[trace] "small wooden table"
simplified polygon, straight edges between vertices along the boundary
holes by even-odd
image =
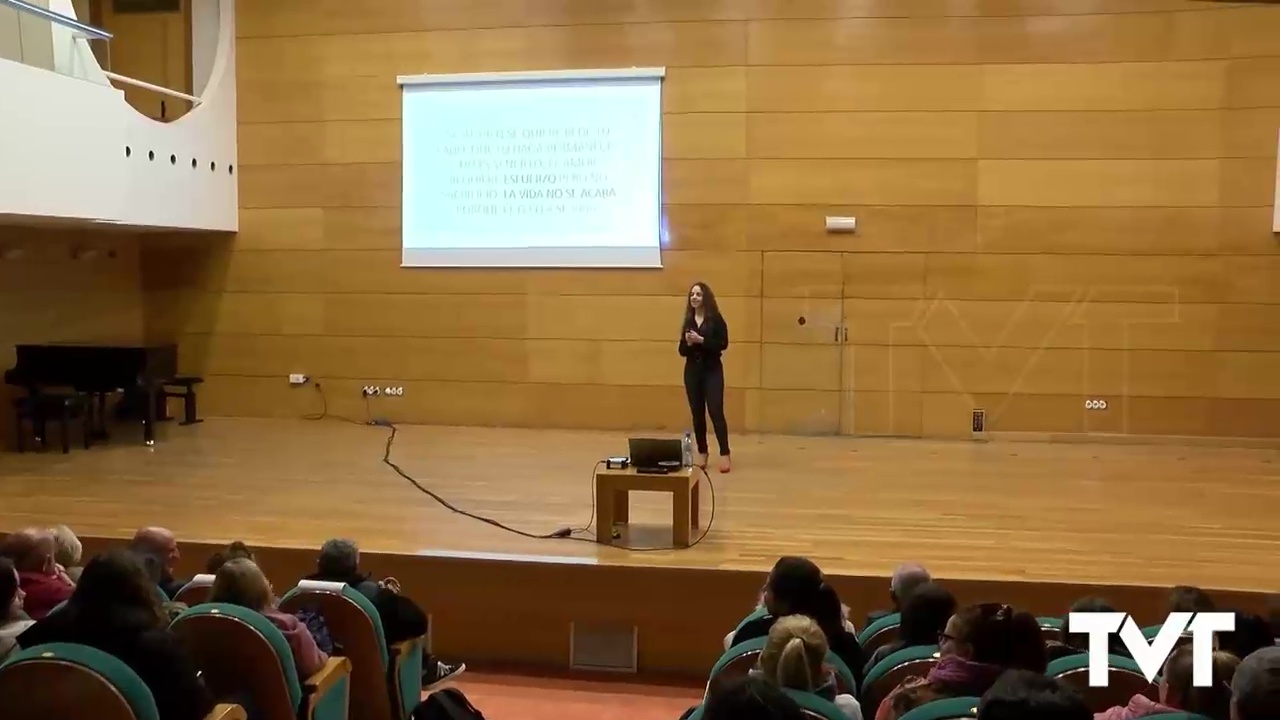
[[[691,530],[699,527],[699,481],[702,473],[686,467],[668,474],[638,473],[633,467],[623,470],[602,469],[596,475],[597,512],[596,521],[597,543],[613,544],[613,525],[629,522],[629,491],[666,492],[672,495],[673,546],[689,547],[691,540]]]

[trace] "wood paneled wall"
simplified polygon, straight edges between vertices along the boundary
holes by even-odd
[[[14,366],[14,344],[65,341],[138,342],[143,336],[143,302],[139,270],[139,241],[135,234],[59,228],[0,226],[0,371]],[[10,448],[14,445],[13,418],[9,400],[13,389],[0,383],[0,448]]]
[[[242,232],[231,248],[213,254],[165,247],[149,262],[152,320],[181,333],[190,364],[206,376],[210,412],[287,416],[320,410],[314,391],[287,389],[285,373],[308,372],[323,382],[331,411],[364,414],[358,388],[371,382],[406,386],[405,397],[379,400],[374,412],[405,420],[437,423],[680,428],[687,424],[675,337],[684,290],[704,278],[719,294],[735,340],[727,359],[729,419],[735,429],[966,437],[972,407],[988,410],[988,430],[1274,437],[1280,435],[1280,253],[1271,225],[1280,107],[1280,7],[1172,0],[275,0],[238,4]],[[664,94],[664,180],[671,241],[661,272],[400,270],[400,100],[396,74],[633,66],[667,66]],[[857,235],[827,235],[822,220],[832,213],[858,216]],[[1108,410],[1085,412],[1085,398],[1107,399]]]

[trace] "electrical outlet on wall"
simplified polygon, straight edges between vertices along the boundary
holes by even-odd
[[[404,395],[404,388],[401,386],[387,386],[382,389],[382,395],[399,397]]]
[[[307,375],[302,373],[291,373],[288,377],[289,384],[293,386],[301,386],[307,384],[309,379]]]
[[[362,396],[364,397],[377,396],[381,394],[381,391],[379,387],[370,385],[367,385],[362,388]]]

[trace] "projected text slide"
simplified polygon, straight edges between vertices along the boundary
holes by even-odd
[[[448,80],[404,85],[403,263],[407,265],[598,266],[659,266],[661,215],[661,126],[660,75],[640,77],[609,75],[594,79],[559,74],[511,79],[501,74],[468,83],[465,76],[448,76]]]

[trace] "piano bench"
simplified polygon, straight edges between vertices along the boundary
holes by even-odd
[[[167,410],[167,401],[171,398],[180,398],[183,402],[184,419],[179,423],[184,426],[198,423],[202,421],[198,416],[195,388],[196,385],[203,383],[203,378],[198,376],[177,376],[163,383],[156,396],[158,406],[156,415],[158,420],[166,420],[171,419]],[[169,388],[182,388],[173,390]]]
[[[50,420],[60,423],[63,454],[70,453],[70,422],[76,418],[82,420],[83,443],[86,450],[91,446],[92,438],[91,418],[92,408],[90,395],[83,393],[40,392],[13,400],[16,420],[17,450],[25,453],[24,421],[31,423],[33,435],[40,445],[44,446],[47,440],[47,426]]]

